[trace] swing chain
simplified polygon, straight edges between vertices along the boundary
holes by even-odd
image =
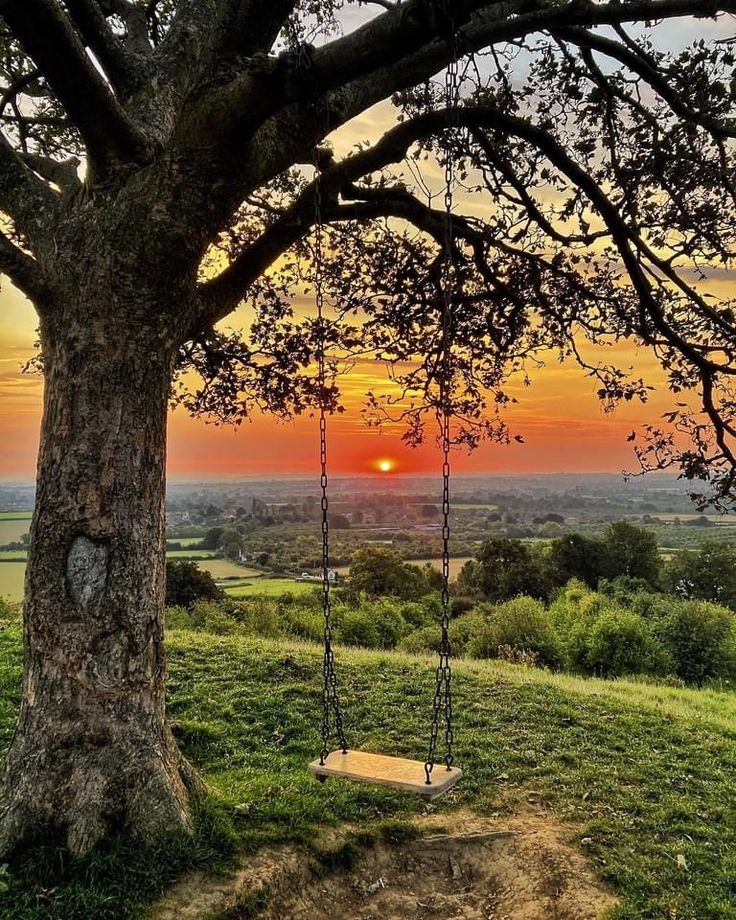
[[[452,224],[454,165],[451,135],[448,134],[445,153],[444,174],[444,255],[442,275],[442,325],[441,338],[442,358],[439,380],[440,437],[443,461],[442,472],[442,546],[441,635],[438,664],[435,674],[435,689],[428,755],[425,764],[425,782],[431,785],[441,718],[444,724],[445,764],[448,771],[454,762],[453,746],[454,740],[452,702],[449,628],[450,618],[450,474],[452,373],[451,353],[453,336],[452,311],[455,274],[454,269]],[[446,71],[445,86],[446,103],[451,119],[451,130],[456,127],[455,119],[459,102],[459,70],[453,29],[451,45],[452,56]]]
[[[326,385],[325,353],[326,349],[326,325],[324,317],[324,273],[322,200],[320,155],[317,148],[315,155],[314,198],[315,236],[314,259],[314,282],[317,319],[318,351],[318,377],[320,465],[322,558],[321,562],[322,582],[322,604],[324,620],[323,687],[323,713],[321,731],[322,745],[319,764],[323,765],[329,753],[330,727],[330,710],[334,710],[334,721],[335,733],[343,753],[347,753],[347,744],[337,686],[334,653],[332,646],[331,605],[329,570],[329,526]]]

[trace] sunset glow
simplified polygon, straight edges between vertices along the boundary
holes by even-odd
[[[382,459],[376,462],[379,470],[384,473],[388,473],[392,471],[395,465],[394,462],[388,459]]]

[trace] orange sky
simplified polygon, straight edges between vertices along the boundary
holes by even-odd
[[[460,472],[508,471],[531,472],[576,471],[619,471],[635,464],[626,436],[636,426],[656,418],[671,405],[665,392],[654,393],[648,405],[626,405],[612,414],[604,414],[594,393],[595,387],[574,364],[560,366],[553,358],[547,367],[537,373],[532,387],[511,387],[519,402],[507,415],[514,432],[524,434],[525,443],[508,446],[485,445],[471,455],[457,454],[453,466]],[[315,419],[304,417],[285,424],[260,415],[236,429],[217,427],[192,419],[179,409],[170,418],[169,475],[176,478],[307,473],[316,470],[317,448]],[[42,380],[21,373],[21,364],[33,353],[35,319],[32,309],[13,288],[6,284],[0,294],[0,478],[29,479],[34,469],[40,411]],[[331,467],[338,473],[374,472],[377,459],[394,459],[396,472],[415,473],[434,472],[439,460],[431,444],[416,451],[402,446],[396,429],[379,433],[367,427],[360,416],[361,400],[367,390],[386,379],[381,367],[363,361],[341,382],[348,411],[329,423]],[[620,358],[654,381],[657,375],[652,358],[646,351],[619,351]]]

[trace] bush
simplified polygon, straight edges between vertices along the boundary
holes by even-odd
[[[593,624],[588,638],[587,663],[592,672],[604,677],[616,677],[628,674],[640,674],[656,672],[664,669],[664,651],[657,643],[643,619],[635,613],[622,609],[613,608],[602,613]]]
[[[596,621],[606,610],[611,609],[611,601],[597,592],[591,590],[577,579],[572,579],[549,607],[550,621],[558,639],[566,667],[572,671],[587,672],[589,668],[588,656],[589,652],[590,633]]]
[[[459,617],[466,613],[470,612],[476,605],[477,601],[471,597],[465,596],[459,596],[451,598],[451,614],[454,618]]]
[[[229,615],[222,605],[205,601],[201,601],[195,604],[191,612],[191,618],[194,628],[217,635],[231,635],[237,633],[240,629],[240,625],[235,618]]]
[[[436,653],[438,649],[440,640],[440,632],[438,626],[426,626],[415,630],[401,640],[398,646],[400,651],[411,654],[429,654]]]
[[[476,608],[471,612],[451,620],[449,630],[452,653],[458,655],[465,655],[471,643],[487,624],[487,620],[481,608]]]
[[[507,646],[516,652],[532,652],[537,655],[540,664],[551,667],[559,667],[563,660],[562,650],[549,616],[541,603],[533,598],[522,596],[499,605],[492,610],[488,622],[484,624],[469,642],[467,650],[469,655],[476,658],[497,658],[500,646]]]
[[[13,603],[1,597],[0,598],[0,622],[8,624],[13,624],[20,623],[22,617],[20,604]]]
[[[389,600],[372,604],[367,604],[360,608],[358,612],[364,612],[371,620],[378,636],[378,647],[384,649],[393,649],[404,636],[408,633],[410,629],[399,608]]]
[[[199,600],[220,600],[225,596],[217,585],[209,572],[200,570],[196,562],[188,561],[166,561],[166,604],[172,606],[179,606],[190,607]]]
[[[280,635],[280,618],[276,605],[272,599],[257,597],[249,601],[246,605],[237,607],[232,610],[232,614],[242,625],[244,631],[248,634],[274,638]]]
[[[324,625],[324,619],[322,615],[315,611],[296,608],[291,608],[282,612],[282,622],[285,629],[290,635],[310,641],[319,642],[323,641]]]
[[[732,677],[736,671],[736,632],[734,624],[734,614],[728,609],[708,602],[688,601],[675,601],[669,613],[656,621],[654,628],[657,636],[670,653],[676,675],[687,682],[699,684],[712,677]]]
[[[192,629],[193,625],[190,613],[185,607],[177,606],[170,606],[165,608],[165,626],[167,630],[171,629],[175,630],[182,629]]]
[[[336,631],[336,636],[339,642],[349,645],[371,648],[378,648],[380,643],[378,631],[370,615],[363,609],[355,611],[348,611],[341,616]]]
[[[423,599],[422,601],[401,603],[398,609],[406,624],[411,628],[416,629],[430,625],[435,620],[437,615],[435,610],[431,609],[431,605]]]

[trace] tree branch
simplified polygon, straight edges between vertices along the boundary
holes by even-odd
[[[560,28],[582,26],[587,28],[631,22],[687,16],[710,18],[721,12],[736,12],[736,0],[631,0],[625,3],[615,0],[604,3],[593,3],[576,0],[551,5],[545,0],[503,0],[493,3],[470,0],[454,0],[453,11],[459,53],[465,54],[477,51],[492,43],[511,40],[540,31],[553,31]],[[443,38],[441,24],[426,11],[432,7],[421,0],[411,0],[373,20],[344,38],[332,42],[315,52],[313,64],[313,80],[318,91],[325,92],[366,75],[394,66],[398,82],[405,83],[401,70],[421,67],[425,76],[446,65],[450,56],[450,43]]]
[[[30,299],[39,311],[43,311],[45,300],[48,293],[48,289],[43,279],[38,263],[12,243],[5,234],[0,233],[0,272],[8,277],[12,283]]]
[[[72,19],[83,39],[103,68],[112,85],[121,96],[125,97],[145,81],[148,70],[144,58],[127,50],[113,33],[107,21],[106,15],[96,0],[66,0],[66,6]]]
[[[428,12],[428,4],[422,0],[408,0],[346,36],[315,50],[308,76],[295,86],[276,65],[256,72],[245,71],[205,101],[209,109],[218,112],[219,132],[224,129],[222,142],[231,149],[234,137],[249,138],[249,153],[246,173],[253,176],[255,185],[267,181],[291,164],[274,155],[274,137],[284,137],[291,157],[295,135],[303,138],[302,149],[307,152],[322,137],[393,93],[416,85],[447,65],[451,56],[451,44],[442,37],[444,25]],[[584,25],[602,25],[691,15],[709,17],[723,11],[736,12],[736,0],[631,0],[625,4],[616,0],[595,4],[574,0],[551,5],[545,0],[482,0],[458,0],[452,5],[458,32],[457,43],[460,54],[472,53],[497,43],[516,40],[534,32]],[[289,105],[297,91],[302,93],[302,100],[322,96],[325,100],[325,119],[316,119],[306,106]],[[212,148],[207,149],[213,169],[222,172]],[[262,175],[264,162],[271,168]]]
[[[232,58],[233,55],[252,55],[258,51],[269,52],[285,22],[296,6],[296,0],[240,0],[235,10],[226,21],[222,42],[216,53],[220,56]]]
[[[26,165],[45,180],[63,189],[74,189],[81,188],[82,184],[79,179],[77,172],[80,162],[79,158],[73,157],[65,161],[56,160],[33,153],[18,152],[18,156]]]
[[[28,239],[32,246],[39,233],[48,228],[57,212],[57,197],[47,185],[33,174],[23,163],[19,156],[0,134],[0,209],[10,216],[18,230]]]
[[[88,57],[70,22],[53,0],[0,0],[0,13],[40,69],[84,139],[94,171],[105,174],[117,165],[133,162],[145,162],[151,155],[150,145],[145,138],[133,125]]]
[[[680,94],[672,88],[663,75],[654,65],[623,44],[581,28],[563,28],[554,30],[554,34],[580,47],[595,50],[611,59],[615,59],[640,77],[667,103],[674,113],[686,121],[703,127],[715,137],[720,139],[736,137],[736,125],[724,123],[690,107],[682,98]]]

